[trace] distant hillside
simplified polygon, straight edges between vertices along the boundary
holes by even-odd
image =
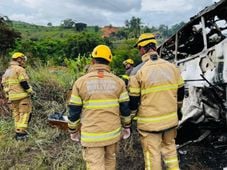
[[[111,26],[106,26],[102,28],[102,37],[110,37],[111,36],[119,30],[119,28]]]
[[[45,38],[49,39],[47,38],[53,39],[66,38],[70,37],[78,33],[79,32],[74,29],[76,28],[65,28],[58,26],[42,26],[19,21],[12,21],[12,27],[17,31],[21,33],[23,39],[28,39],[37,40]],[[95,26],[88,26],[85,30],[85,31],[94,32],[99,32],[100,29]]]

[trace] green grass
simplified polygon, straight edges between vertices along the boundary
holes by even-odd
[[[68,132],[59,130],[59,129],[50,127],[47,120],[48,116],[53,113],[62,111],[65,107],[67,89],[71,87],[71,82],[74,82],[74,78],[84,73],[81,70],[88,61],[83,61],[82,57],[75,61],[68,61],[68,68],[64,67],[48,67],[40,66],[37,68],[28,67],[28,72],[31,79],[30,82],[37,95],[38,99],[33,101],[33,107],[32,116],[28,131],[29,133],[29,140],[25,142],[14,140],[14,124],[12,119],[9,115],[3,119],[0,119],[0,170],[11,169],[34,170],[85,170],[85,164],[82,158],[81,145],[79,145],[70,140]],[[138,140],[135,142],[134,138],[138,139],[138,137],[134,137],[129,140],[122,143],[119,149],[118,158],[118,169],[138,169],[143,162],[142,159],[142,153],[137,151]],[[72,69],[77,65],[78,69]],[[80,70],[78,74],[75,73]]]
[[[38,126],[30,125],[30,137],[27,142],[17,141],[13,138],[14,133],[13,130],[13,123],[8,120],[0,120],[0,132],[1,136],[0,145],[0,169],[53,169],[70,169],[70,167],[76,167],[76,169],[84,169],[84,163],[82,159],[80,146],[75,144],[69,140],[69,135],[66,133],[53,128],[46,126],[45,130]]]
[[[56,111],[62,110],[65,106],[66,100],[66,93],[67,89],[71,88],[75,74],[69,69],[65,67],[47,67],[41,66],[35,69],[28,67],[28,71],[30,78],[30,82],[37,94],[38,100],[33,100],[33,107],[32,118],[28,128],[29,136],[29,140],[25,142],[15,140],[14,124],[12,118],[9,116],[3,119],[0,119],[0,169],[40,169],[47,170],[51,169],[55,170],[78,169],[85,169],[81,153],[81,147],[70,140],[68,132],[62,131],[56,128],[53,128],[48,125],[47,119],[48,115]]]
[[[50,26],[52,27],[46,26],[41,26],[27,23],[18,21],[13,21],[12,24],[12,26],[16,31],[20,32],[23,39],[34,39],[32,40],[39,39],[57,39],[62,38],[66,39],[75,35],[79,34],[79,32],[75,31],[75,29],[74,28],[68,29],[68,28],[66,29],[59,26]],[[84,30],[90,32],[95,32],[95,27],[93,26],[89,26]]]

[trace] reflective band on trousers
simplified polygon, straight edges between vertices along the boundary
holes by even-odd
[[[122,93],[121,94],[119,100],[119,102],[129,101],[129,97],[128,92],[124,92]]]
[[[9,94],[9,100],[16,100],[24,98],[28,96],[28,93],[22,93],[24,92],[20,93],[14,94]]]
[[[177,167],[172,167],[174,168],[167,168],[167,170],[181,170]]]
[[[177,113],[175,112],[171,112],[173,113],[169,113],[161,116],[155,117],[140,117],[138,116],[133,119],[138,121],[138,123],[148,123],[150,122],[155,123],[159,123],[163,121],[164,120],[169,120],[173,119],[177,117]]]
[[[26,123],[17,123],[17,127],[18,129],[23,128],[27,128],[28,126],[28,124]]]
[[[177,157],[173,157],[175,158],[167,159],[164,161],[166,164],[174,164],[178,163],[178,161]]]
[[[151,159],[149,151],[146,151],[145,155],[146,153],[146,162],[145,169],[147,170],[151,170]]]
[[[156,86],[145,89],[142,89],[141,94],[144,95],[142,94],[147,94],[157,92],[171,90],[176,90],[178,88],[178,84],[165,84],[167,85]]]
[[[88,100],[83,102],[84,105],[83,106],[84,108],[89,109],[99,109],[106,108],[117,107],[119,106],[118,99],[109,99],[105,100]]]
[[[119,136],[120,136],[121,132],[121,128],[117,128],[116,130],[110,132],[98,133],[97,133],[81,132],[81,141],[86,142],[96,142],[110,140],[115,138]]]
[[[166,159],[164,161],[166,165],[168,170],[179,170],[179,167],[178,160],[177,156],[174,156],[174,157]]]
[[[80,119],[76,120],[78,121],[73,122],[69,120],[68,123],[68,127],[71,129],[76,129],[80,124]]]
[[[16,128],[19,129],[26,129],[28,126],[28,121],[30,114],[26,113],[24,113],[22,114],[21,112],[20,117],[21,117],[19,121],[16,122]]]

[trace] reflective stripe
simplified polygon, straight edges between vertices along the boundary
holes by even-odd
[[[168,164],[173,164],[174,162],[174,164],[178,162],[178,160],[175,156],[174,158],[168,159],[165,160],[165,163]]]
[[[89,170],[90,170],[90,165],[88,161],[86,161],[86,169]]]
[[[26,79],[25,78],[23,75],[19,75],[18,79],[20,82]]]
[[[71,103],[77,105],[82,105],[82,101],[80,97],[79,96],[71,95],[70,102]]]
[[[21,113],[20,116],[21,117],[19,121],[18,123],[17,121],[17,128],[22,129],[20,128],[24,128],[24,129],[28,127],[28,121],[30,114],[28,113]]]
[[[5,84],[12,85],[19,84],[19,81],[17,80],[7,80],[6,79]]]
[[[183,86],[184,85],[184,81],[181,77],[178,83],[178,86],[179,88]]]
[[[144,169],[148,170],[151,170],[151,160],[149,151],[146,151],[146,168]]]
[[[130,93],[135,93],[140,94],[140,88],[134,88],[130,87],[129,90]]]
[[[31,87],[25,91],[29,92],[27,93],[31,93],[33,91]]]
[[[119,100],[119,102],[129,101],[129,97],[128,92],[124,92],[122,93],[121,94]]]
[[[28,126],[28,124],[26,123],[18,123],[17,126],[18,129],[25,128],[29,127]]]
[[[147,94],[157,92],[170,90],[174,90],[178,88],[178,84],[165,84],[167,85],[156,86],[145,89],[142,89],[141,94],[144,95],[142,94]]]
[[[7,87],[8,88],[3,87],[5,88],[3,89],[5,93],[9,92],[9,88]]]
[[[127,75],[122,75],[122,78],[128,80],[129,80],[129,76]]]
[[[124,126],[129,125],[131,122],[131,118],[132,120],[131,115],[128,116],[122,116],[121,119],[123,123]]]
[[[16,100],[24,98],[28,96],[28,93],[26,93],[22,92],[22,93],[13,94],[9,94],[9,100]]]
[[[167,170],[180,170],[180,168],[178,167],[175,167],[171,168],[167,168]]]
[[[155,123],[159,123],[164,121],[162,120],[170,120],[176,118],[177,118],[177,113],[175,112],[171,112],[173,113],[169,113],[161,116],[153,117],[140,117],[138,116],[133,119],[136,120],[140,123],[148,123],[150,122]]]
[[[71,129],[77,129],[80,123],[80,119],[76,120],[78,121],[73,122],[69,120],[68,123],[68,127]]]
[[[84,103],[83,107],[87,109],[100,109],[105,108],[118,107],[119,105],[118,100],[116,99],[110,99],[106,100],[89,100],[82,102]]]
[[[174,156],[174,157],[166,159],[164,161],[168,170],[179,170],[179,165],[177,156]]]
[[[110,140],[115,138],[119,136],[120,136],[121,132],[121,128],[117,128],[116,130],[110,132],[100,133],[93,133],[85,132],[81,132],[81,141],[86,142],[96,142]]]

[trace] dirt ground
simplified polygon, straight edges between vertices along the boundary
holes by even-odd
[[[178,151],[180,160],[180,166],[182,170],[223,170],[223,168],[227,167],[227,147],[223,148],[214,149],[210,144],[210,146],[208,145],[201,144],[197,145],[190,145],[183,148]]]
[[[184,147],[178,150],[178,154],[180,162],[180,168],[183,170],[223,170],[223,168],[227,167],[227,146],[220,145],[215,150],[213,143],[218,140],[220,140],[216,137],[221,135],[218,131],[215,138],[212,136],[198,144],[191,144]],[[139,139],[139,135],[135,129],[135,123],[133,129],[133,135],[127,140],[121,142],[119,146],[119,153],[117,157],[117,163],[118,161],[117,170],[144,170],[144,163],[142,150]],[[0,90],[0,117],[2,118],[10,116],[9,110],[7,106],[7,101],[5,101]],[[190,133],[192,134],[194,133],[190,127]],[[227,134],[226,137],[227,139]]]
[[[215,150],[213,143],[218,140],[221,135],[220,133],[215,134],[217,135],[212,135],[203,140],[202,142],[194,144],[190,144],[185,146],[178,150],[178,154],[180,165],[181,170],[223,170],[223,168],[227,167],[227,146],[221,145],[216,145],[217,148]],[[118,170],[124,170],[128,169],[133,170],[144,170],[144,163],[142,149],[139,140],[138,132],[134,131],[132,135],[129,140],[122,141],[119,148],[118,160]]]

